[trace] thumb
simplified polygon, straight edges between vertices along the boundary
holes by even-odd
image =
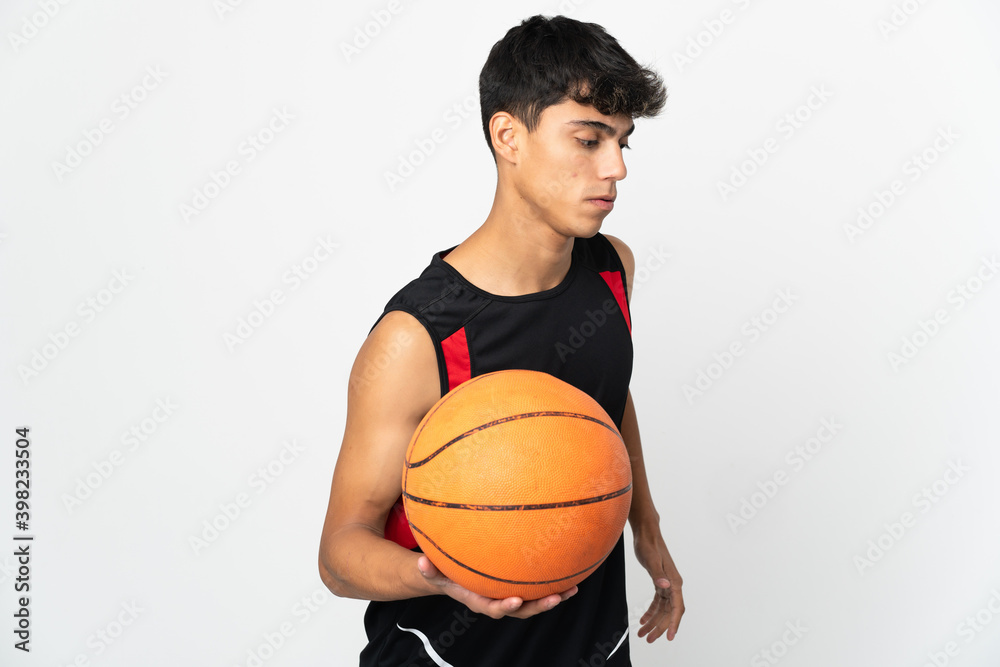
[[[417,565],[424,577],[429,578],[435,577],[438,573],[436,568],[427,556],[422,555],[418,558]]]

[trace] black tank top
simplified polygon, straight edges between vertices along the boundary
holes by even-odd
[[[632,370],[633,352],[624,268],[612,244],[599,232],[592,238],[575,238],[570,269],[561,283],[551,289],[521,296],[496,296],[474,286],[442,258],[457,246],[434,254],[428,267],[390,299],[375,325],[388,311],[404,310],[423,323],[436,348],[442,396],[469,378],[498,370],[521,369],[545,371],[591,395],[606,411],[620,430]],[[370,602],[363,619],[369,643],[360,654],[360,667],[512,667],[614,667],[630,665],[623,534],[606,560],[578,585],[578,594],[549,610],[527,619],[507,618],[495,619],[476,613],[444,594],[403,600]],[[421,553],[409,530],[399,498],[387,521],[386,538]]]

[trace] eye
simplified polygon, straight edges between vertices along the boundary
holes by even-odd
[[[585,148],[595,148],[599,144],[599,140],[595,140],[577,139]],[[619,146],[622,149],[631,149],[631,146],[628,144],[623,144]]]

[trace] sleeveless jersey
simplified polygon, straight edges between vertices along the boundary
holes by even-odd
[[[424,324],[436,348],[442,396],[469,378],[498,370],[521,369],[545,371],[591,395],[606,411],[620,430],[632,370],[633,352],[625,273],[615,247],[599,232],[592,238],[575,238],[570,269],[560,284],[545,291],[516,296],[493,295],[473,285],[442,258],[457,246],[436,253],[422,273],[393,296],[375,324],[388,312],[402,309]],[[363,620],[369,642],[360,655],[360,667],[613,667],[630,666],[623,532],[607,559],[578,585],[578,593],[550,610],[526,619],[507,617],[496,619],[475,612],[444,594],[392,601],[370,601]],[[385,536],[409,549],[421,553],[408,527],[400,498],[388,517]]]

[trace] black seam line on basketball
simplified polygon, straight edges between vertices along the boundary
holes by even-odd
[[[600,502],[618,497],[627,493],[632,487],[631,483],[624,488],[614,492],[589,498],[567,501],[546,503],[511,505],[494,505],[459,503],[454,503],[431,500],[414,496],[404,492],[404,497],[412,501],[431,506],[453,509],[461,509],[479,511],[514,511],[552,509],[580,506]]]
[[[461,434],[443,445],[424,459],[416,462],[406,462],[407,468],[414,468],[424,465],[453,444],[473,434],[500,424],[520,419],[538,417],[557,416],[582,419],[596,423],[608,429],[620,439],[620,435],[615,428],[599,419],[580,413],[560,411],[536,411],[538,412],[522,413],[504,417],[488,422]]]
[[[411,439],[410,446],[417,440],[434,413],[458,393],[454,390],[450,390],[437,401],[435,405],[422,419],[417,430]],[[463,383],[454,389],[465,388],[481,380],[485,379],[503,371],[495,371],[473,377]],[[406,482],[408,478],[408,470],[410,466],[407,464],[404,468],[404,477],[402,487],[406,489]],[[409,444],[407,450],[409,452]]]
[[[454,390],[451,390],[442,396],[436,404],[425,416],[422,420],[416,432],[411,440],[411,443],[418,439],[424,428],[431,418],[431,416],[454,396]],[[493,373],[476,376],[460,385],[464,389],[466,385],[470,385],[492,374]],[[454,388],[458,389],[459,387]]]
[[[570,579],[595,568],[605,559],[609,556],[614,547],[606,553],[604,557],[593,563],[587,567],[575,573],[555,579],[539,581],[526,581],[505,579],[498,577],[479,571],[456,559],[444,550],[427,535],[411,522],[409,524],[411,529],[419,533],[441,553],[455,563],[463,568],[488,579],[499,582],[520,585],[538,585],[549,584]]]

